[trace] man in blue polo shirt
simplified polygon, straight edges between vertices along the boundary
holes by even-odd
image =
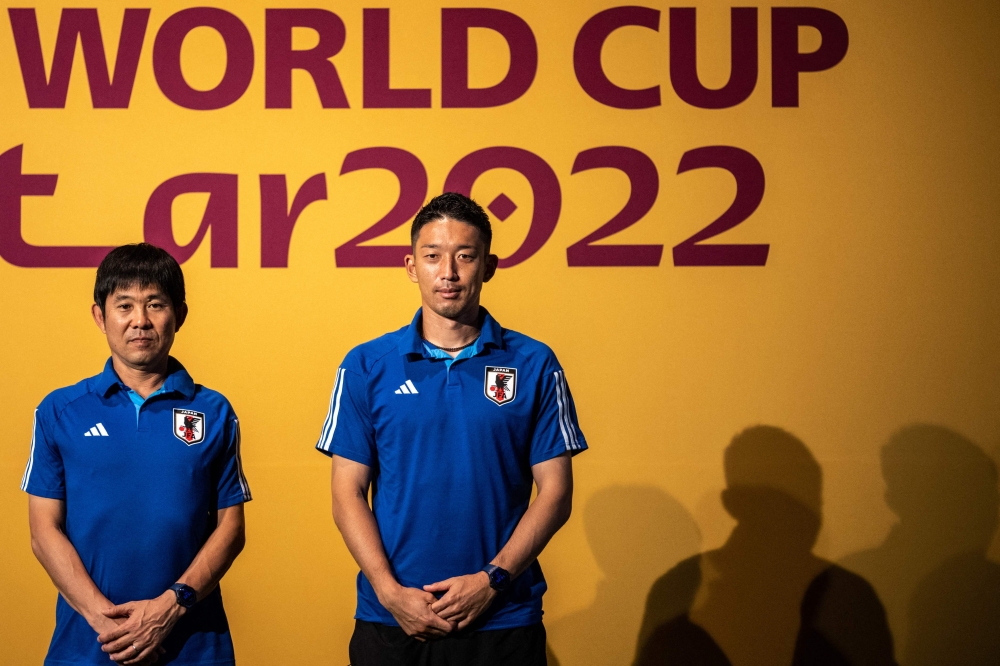
[[[168,355],[175,335],[187,316],[183,275],[177,262],[163,250],[147,244],[122,246],[109,253],[98,268],[92,313],[112,352],[101,374],[49,394],[36,409],[30,455],[21,486],[28,493],[32,549],[57,588],[56,626],[45,662],[46,666],[168,663],[179,665],[234,665],[234,652],[218,584],[245,544],[243,503],[252,499],[240,459],[240,424],[224,396],[195,383],[181,365]]]
[[[493,276],[499,259],[489,252],[491,232],[487,215],[473,200],[449,192],[434,199],[417,214],[411,229],[412,253],[405,258],[408,275],[419,287],[423,304],[410,325],[354,348],[339,367],[328,414],[317,448],[333,458],[332,489],[334,519],[359,567],[357,620],[349,651],[352,666],[383,666],[392,664],[545,665],[545,633],[542,624],[542,596],[547,587],[536,557],[570,515],[572,491],[571,457],[587,448],[561,366],[548,346],[501,326],[480,304],[481,286]],[[534,483],[538,496],[529,504]]]

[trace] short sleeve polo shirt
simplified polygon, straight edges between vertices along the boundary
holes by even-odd
[[[500,552],[528,507],[533,485],[531,466],[563,454],[575,455],[587,448],[564,373],[552,351],[546,345],[500,326],[484,308],[484,324],[471,356],[451,361],[429,352],[420,336],[420,310],[410,325],[352,349],[338,370],[328,413],[317,447],[324,454],[341,456],[372,468],[374,513],[386,553],[400,584],[416,588],[451,577],[478,572]],[[472,627],[476,629],[503,629],[540,623],[545,580],[536,560]],[[398,623],[378,601],[370,582],[359,572],[357,619],[393,625]]]
[[[65,531],[97,587],[115,604],[158,597],[183,574],[213,529],[210,513],[252,499],[241,464],[239,420],[223,395],[195,383],[182,366],[171,358],[169,373],[160,391],[148,398],[137,410],[109,360],[101,374],[49,394],[36,409],[29,460],[20,487],[31,495],[65,501]],[[163,645],[167,652],[160,659],[179,665],[234,664],[234,651],[218,587],[183,616]],[[109,664],[89,624],[59,596],[56,611],[56,626],[45,662],[46,666]]]

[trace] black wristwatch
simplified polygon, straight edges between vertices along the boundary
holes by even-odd
[[[511,580],[510,572],[496,565],[488,564],[481,570],[488,574],[490,587],[499,592],[503,592],[508,587]]]
[[[197,592],[191,587],[182,583],[175,583],[168,588],[175,592],[176,598],[178,605],[182,606],[189,609],[194,606],[197,601]]]

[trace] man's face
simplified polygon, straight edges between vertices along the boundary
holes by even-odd
[[[103,314],[97,303],[92,306],[92,314],[97,325],[106,336],[112,355],[127,366],[139,370],[157,367],[165,361],[172,345],[176,331],[180,328],[186,314],[186,306],[181,305],[181,312],[176,311],[167,295],[157,286],[140,287],[132,286],[125,289],[119,289],[107,297]]]
[[[449,218],[429,222],[421,228],[412,254],[406,256],[406,269],[411,280],[419,285],[423,305],[442,317],[453,319],[466,315],[477,315],[482,284],[492,278],[496,270],[498,258],[486,252],[485,243],[478,229],[469,224]]]

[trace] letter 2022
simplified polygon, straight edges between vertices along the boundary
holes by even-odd
[[[238,266],[238,174],[192,173],[172,177],[156,187],[148,199],[144,215],[144,240],[167,249],[180,263],[189,260],[211,229],[210,263],[213,268]],[[595,169],[616,169],[629,178],[631,193],[620,212],[566,249],[568,266],[659,266],[664,245],[594,244],[642,220],[658,197],[660,179],[656,164],[638,149],[621,146],[602,146],[581,151],[576,157],[569,175]],[[756,158],[745,150],[730,146],[706,146],[684,152],[676,173],[712,167],[728,171],[736,179],[736,196],[728,210],[706,227],[673,247],[674,266],[765,266],[769,244],[702,244],[746,220],[759,207],[765,188],[764,170]],[[343,160],[340,175],[367,169],[382,169],[393,173],[399,181],[399,197],[389,212],[361,233],[334,250],[337,267],[400,267],[409,245],[363,245],[411,221],[428,197],[428,174],[418,156],[396,147],[369,147],[349,152]],[[446,176],[443,190],[469,194],[480,175],[495,169],[511,169],[527,179],[533,194],[533,208],[529,231],[519,248],[500,260],[500,267],[511,268],[536,254],[553,234],[562,210],[562,189],[556,171],[538,155],[523,148],[504,146],[477,149],[459,160]],[[22,235],[22,198],[26,196],[53,196],[58,174],[25,174],[22,168],[23,144],[0,154],[0,256],[10,264],[23,267],[95,267],[112,248],[92,246],[41,246],[29,244]],[[259,175],[261,246],[260,266],[286,268],[293,229],[304,208],[327,197],[327,174],[321,172],[308,178],[291,196],[285,174]],[[172,204],[179,195],[202,192],[210,195],[199,227],[190,243],[178,245],[173,231]],[[502,193],[485,205],[496,220],[505,221],[519,206]]]

